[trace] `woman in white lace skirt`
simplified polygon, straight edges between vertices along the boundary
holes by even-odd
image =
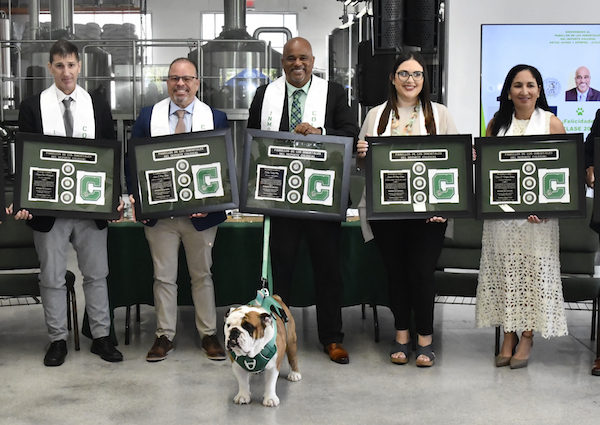
[[[501,350],[496,359],[496,367],[509,366],[514,369],[526,367],[533,344],[533,331],[540,332],[544,338],[566,335],[567,330],[560,273],[559,244],[559,227],[557,219],[544,219],[531,214],[526,220],[486,220],[484,224],[476,309],[476,323],[478,327],[503,325],[504,338]],[[487,127],[486,136],[506,136],[566,133],[559,119],[550,112],[545,95],[542,77],[536,68],[526,65],[516,65],[508,74],[501,92],[499,110]],[[522,331],[520,342],[516,331]]]

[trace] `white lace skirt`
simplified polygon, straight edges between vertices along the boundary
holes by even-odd
[[[559,246],[559,226],[557,218],[543,223],[529,223],[525,220],[489,220],[484,222],[476,310],[476,326],[481,327],[502,325],[505,332],[529,330],[540,332],[544,338],[566,335],[567,329],[560,271]]]

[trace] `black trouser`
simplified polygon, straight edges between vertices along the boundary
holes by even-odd
[[[410,327],[411,309],[414,314],[416,330],[419,335],[429,335],[433,333],[433,314],[435,291],[434,274],[437,261],[441,252],[447,223],[426,223],[425,219],[411,219],[409,220],[379,221],[370,221],[376,242],[386,266],[389,284],[390,306],[395,318],[395,326],[397,330],[406,330]]]
[[[272,260],[273,282],[274,292],[280,295],[285,302],[292,304],[291,291],[293,272],[298,250],[302,237],[306,237],[313,267],[315,287],[317,318],[319,339],[322,344],[341,343],[344,335],[341,331],[342,327],[341,308],[343,293],[343,285],[340,266],[340,244],[341,226],[340,222],[271,217],[270,255]]]

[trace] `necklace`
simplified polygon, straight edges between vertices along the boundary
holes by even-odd
[[[396,118],[396,114],[392,114],[392,120],[391,125],[392,133],[395,133],[397,135],[403,135],[401,136],[411,135],[413,126],[418,116],[420,105],[418,102],[414,107],[409,121],[402,131],[403,132],[398,132],[398,127],[400,123],[398,118]]]
[[[402,135],[411,135],[412,131],[413,125],[418,115],[419,108],[421,103],[417,103],[414,108],[409,122],[404,129],[402,133]]]
[[[518,134],[524,134],[528,125],[530,121],[530,119],[523,120],[515,118],[515,133]]]

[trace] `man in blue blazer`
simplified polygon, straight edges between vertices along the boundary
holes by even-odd
[[[151,252],[154,269],[154,296],[157,319],[156,339],[146,358],[150,363],[164,360],[173,348],[173,339],[176,333],[177,311],[177,275],[178,257],[180,242],[184,245],[191,282],[196,326],[202,338],[202,347],[210,360],[225,360],[225,353],[217,338],[215,297],[211,271],[212,261],[212,249],[217,231],[217,225],[226,219],[224,211],[214,213],[197,213],[187,217],[173,217],[145,222],[145,233]],[[143,108],[132,130],[132,138],[160,136],[179,133],[202,131],[229,127],[226,114],[212,108],[195,98],[199,85],[196,65],[186,58],[178,58],[171,63],[167,80],[169,98],[163,100],[150,107]]]

